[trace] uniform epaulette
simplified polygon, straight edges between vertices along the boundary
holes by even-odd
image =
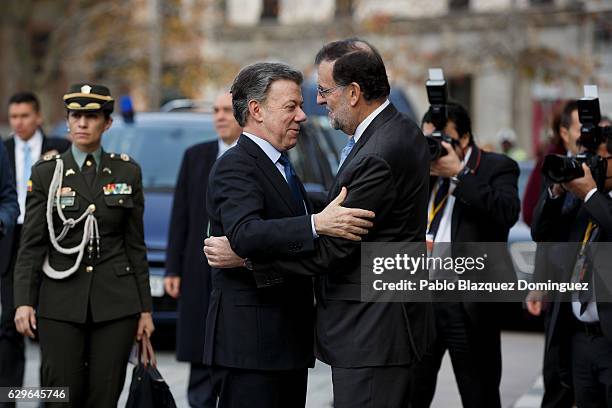
[[[60,155],[58,154],[46,154],[39,160],[33,165],[36,166],[37,166],[43,163],[55,163],[56,158],[60,158]]]
[[[112,160],[121,161],[121,162],[130,163],[138,166],[138,165],[135,160],[125,153],[117,154],[119,153],[110,153],[109,155]]]

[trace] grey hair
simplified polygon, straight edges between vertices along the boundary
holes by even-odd
[[[233,112],[235,118],[241,127],[245,126],[249,113],[248,103],[253,100],[263,104],[266,100],[269,88],[274,81],[281,80],[290,80],[301,86],[303,79],[303,75],[298,71],[283,63],[259,62],[244,67],[235,78],[231,88]]]

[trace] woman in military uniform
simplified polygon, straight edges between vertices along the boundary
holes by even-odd
[[[97,85],[80,84],[72,87],[64,99],[72,148],[63,154],[44,158],[33,166],[28,191],[25,220],[15,273],[16,327],[22,334],[33,337],[38,329],[42,359],[42,387],[68,386],[71,407],[116,407],[124,382],[128,357],[135,337],[150,336],[154,329],[151,316],[152,305],[143,229],[144,200],[140,167],[126,155],[105,153],[101,147],[101,135],[111,126],[114,101],[107,87]]]

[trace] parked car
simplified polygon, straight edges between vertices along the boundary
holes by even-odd
[[[133,124],[126,124],[121,117],[115,117],[112,127],[104,135],[103,146],[106,151],[126,153],[139,163],[142,169],[145,204],[144,222],[147,253],[150,269],[150,280],[155,322],[162,325],[173,324],[176,320],[176,301],[164,292],[163,280],[165,268],[167,241],[174,189],[183,154],[187,148],[197,143],[215,140],[216,136],[211,115],[191,112],[152,113],[137,113]],[[313,120],[303,125],[297,146],[289,152],[291,159],[298,174],[303,181],[307,192],[325,192],[331,185],[338,163],[338,154],[334,147],[331,135]]]

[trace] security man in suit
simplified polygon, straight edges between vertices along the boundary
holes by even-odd
[[[215,408],[216,400],[210,378],[210,368],[203,364],[205,324],[211,289],[210,268],[201,249],[202,237],[206,236],[209,222],[205,200],[209,174],[215,161],[236,143],[242,129],[233,116],[231,93],[225,92],[215,98],[213,118],[218,140],[196,144],[185,151],[174,194],[173,206],[168,239],[166,274],[164,281],[166,292],[174,298],[178,298],[177,348],[176,352],[177,360],[190,362],[190,374],[187,392],[189,404],[193,408]]]
[[[151,316],[152,305],[143,229],[144,200],[140,167],[126,154],[108,154],[101,148],[101,136],[112,124],[113,99],[107,87],[93,84],[73,85],[64,98],[70,135],[73,141],[72,149],[60,155],[48,156],[34,165],[28,187],[26,214],[15,273],[16,326],[19,332],[32,338],[38,329],[42,361],[42,386],[54,387],[69,386],[70,407],[115,407],[123,387],[128,358],[135,337],[150,336],[154,328]]]
[[[459,104],[450,101],[447,105],[448,118],[444,131],[452,140],[452,144],[441,142],[448,153],[432,161],[426,238],[433,251],[432,256],[446,256],[448,247],[452,256],[469,255],[470,248],[464,247],[460,243],[493,242],[506,242],[510,229],[518,219],[520,208],[517,184],[519,170],[516,162],[504,155],[482,151],[474,141],[469,113]],[[449,352],[463,407],[500,407],[501,353],[500,330],[495,323],[498,319],[494,311],[497,307],[489,303],[469,302],[454,298],[452,302],[444,302],[434,296],[434,312],[436,324],[436,340],[417,367],[419,374],[416,379],[411,406],[416,408],[429,407],[434,396],[438,372],[445,352]],[[511,264],[511,260],[503,245],[504,253],[495,252],[497,259],[496,265],[487,265],[484,279],[488,281],[501,280],[509,283],[516,279]],[[440,275],[440,271],[430,270],[430,279],[448,279],[449,275]],[[433,130],[427,120],[427,113],[423,123],[424,134],[430,134]]]
[[[69,148],[71,142],[62,138],[50,138],[46,136],[40,127],[42,120],[38,98],[32,92],[21,92],[13,95],[9,100],[8,112],[9,120],[13,136],[4,142],[8,155],[8,161],[14,175],[13,184],[17,192],[20,213],[15,228],[8,232],[6,237],[0,240],[0,299],[2,303],[2,314],[0,326],[0,386],[21,386],[23,381],[25,358],[23,337],[16,330],[14,323],[13,275],[25,213],[25,205],[27,190],[27,183],[29,179],[32,165],[42,157],[51,153],[62,153]]]

